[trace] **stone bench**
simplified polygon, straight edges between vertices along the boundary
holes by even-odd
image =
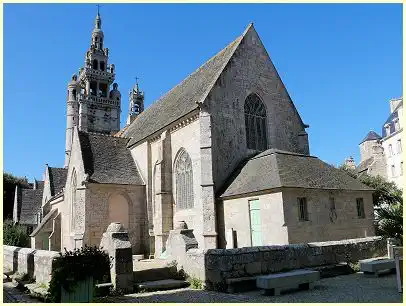
[[[393,272],[397,271],[396,270],[396,266],[395,261],[394,259],[383,259],[372,258],[368,259],[362,260],[359,261],[360,265],[360,271],[364,273],[366,275],[371,275],[379,276],[379,273],[383,271],[384,270],[390,270]]]
[[[272,274],[264,276],[258,276],[256,283],[257,287],[265,290],[265,295],[280,295],[281,290],[298,286],[304,289],[313,289],[313,282],[314,282],[320,279],[320,272],[318,271],[303,269],[299,270],[296,270],[283,273]]]

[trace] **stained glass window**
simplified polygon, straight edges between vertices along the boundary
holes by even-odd
[[[189,209],[194,207],[193,186],[193,175],[192,162],[190,157],[188,153],[183,149],[181,149],[176,160],[175,164],[176,186],[176,205],[178,210],[185,209]]]
[[[246,134],[247,147],[250,149],[258,150],[262,151],[267,149],[266,119],[266,111],[265,106],[260,99],[256,94],[250,94],[246,99],[244,107],[245,118]]]

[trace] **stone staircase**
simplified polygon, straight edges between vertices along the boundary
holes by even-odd
[[[137,289],[141,291],[154,291],[174,289],[181,288],[189,286],[189,283],[185,280],[183,276],[179,275],[175,266],[169,264],[166,260],[158,259],[148,259],[144,260],[135,261],[133,267],[134,273],[133,271],[134,281]]]

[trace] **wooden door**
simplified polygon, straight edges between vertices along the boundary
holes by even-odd
[[[250,220],[251,240],[251,245],[254,246],[262,246],[262,231],[261,227],[260,210],[260,204],[258,198],[257,200],[253,200],[249,201]]]

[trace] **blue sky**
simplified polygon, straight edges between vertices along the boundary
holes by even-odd
[[[253,22],[304,122],[310,125],[308,129],[311,153],[332,164],[340,164],[350,154],[359,162],[359,143],[370,129],[380,132],[381,126],[389,114],[389,98],[402,96],[402,4],[179,4],[105,4],[100,7],[105,37],[105,46],[109,48],[110,60],[116,67],[116,79],[122,94],[121,126],[124,126],[128,108],[128,92],[138,76],[141,88],[145,91],[147,107],[243,32],[249,22]],[[96,10],[95,4],[4,4],[4,170],[19,176],[41,179],[45,164],[62,167],[64,163],[67,83],[84,63],[85,52],[89,46]]]

